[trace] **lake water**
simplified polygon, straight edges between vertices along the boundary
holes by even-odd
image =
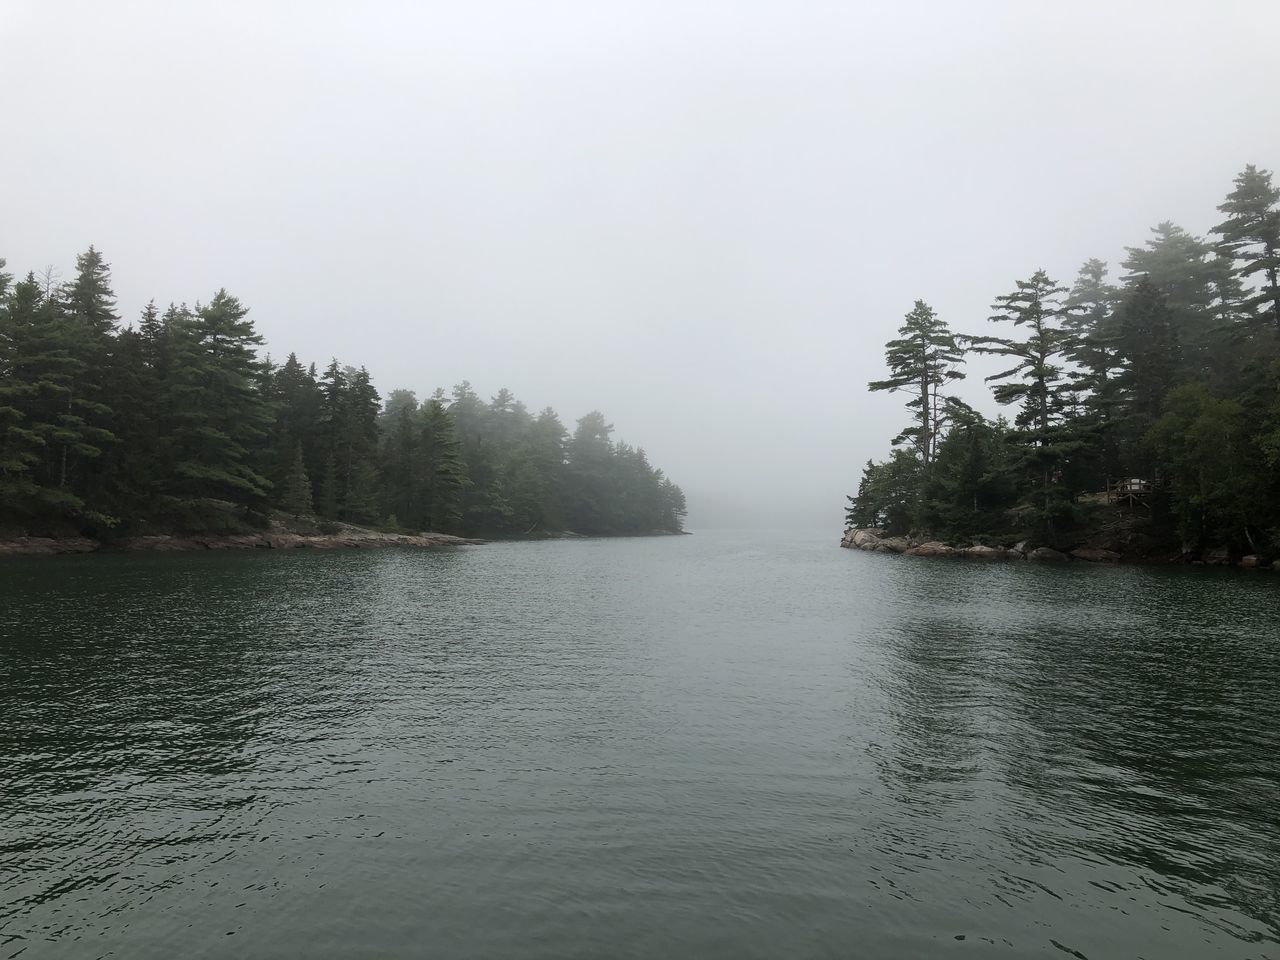
[[[835,536],[708,533],[681,538],[503,544],[455,549],[48,558],[0,561],[0,958],[192,957],[687,958],[1280,958],[1280,577],[1258,574],[936,561],[838,550]]]

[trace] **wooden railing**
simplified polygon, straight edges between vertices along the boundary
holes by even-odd
[[[1109,503],[1134,507],[1139,505],[1150,508],[1149,499],[1157,486],[1157,482],[1136,478],[1123,478],[1115,480],[1107,480],[1107,498]]]

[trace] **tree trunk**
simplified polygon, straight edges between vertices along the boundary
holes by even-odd
[[[922,365],[921,382],[921,441],[922,463],[926,473],[931,461],[930,401],[930,395],[927,363]]]

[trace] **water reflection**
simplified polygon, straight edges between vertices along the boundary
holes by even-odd
[[[894,729],[877,764],[887,786],[907,804],[923,805],[934,820],[990,834],[1005,875],[992,880],[1002,895],[1090,896],[1082,882],[1153,905],[1172,897],[1184,899],[1199,921],[1246,942],[1280,943],[1276,864],[1280,862],[1280,697],[1280,635],[1268,595],[1242,580],[1179,577],[1150,571],[1026,571],[999,591],[970,565],[949,567],[913,582],[913,615],[888,624],[878,639],[888,657],[882,683]],[[1118,589],[1134,601],[1117,607]],[[1009,868],[1018,862],[1027,866],[1022,877]],[[971,810],[945,809],[960,801]],[[940,842],[928,831],[923,843]]]
[[[181,558],[82,558],[7,568],[0,617],[0,695],[5,721],[0,727],[2,825],[0,855],[15,879],[5,890],[0,920],[50,902],[44,934],[55,939],[83,923],[76,890],[98,889],[96,912],[102,918],[130,909],[138,900],[194,878],[258,839],[263,822],[292,799],[276,787],[286,779],[299,791],[339,758],[310,756],[303,740],[318,729],[342,729],[362,706],[356,690],[359,659],[349,652],[361,640],[355,626],[372,622],[371,594],[362,582],[373,567],[363,556],[298,558],[294,563],[217,555]],[[323,680],[304,664],[308,660],[324,660]],[[71,872],[49,869],[54,864],[74,865]]]

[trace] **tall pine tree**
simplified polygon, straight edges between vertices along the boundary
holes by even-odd
[[[885,358],[890,371],[889,378],[868,384],[871,391],[902,391],[908,394],[907,408],[913,411],[914,423],[902,431],[892,442],[896,445],[910,440],[926,474],[934,458],[946,419],[947,408],[943,389],[954,380],[962,379],[964,375],[958,368],[963,362],[963,350],[947,326],[924,300],[917,300],[899,330],[900,337],[886,344]]]
[[[221,289],[207,305],[198,305],[193,315],[179,319],[171,334],[175,342],[175,368],[166,385],[174,462],[165,493],[174,521],[188,527],[234,527],[248,509],[261,509],[268,495],[271,483],[252,466],[252,451],[266,439],[271,421],[270,407],[261,387],[261,367],[255,352],[261,340],[247,316],[247,309],[234,297]]]
[[[1064,372],[1064,364],[1075,343],[1064,322],[1068,312],[1064,299],[1067,289],[1055,283],[1040,269],[1030,279],[1016,282],[1016,290],[995,299],[991,321],[1007,323],[1023,330],[1023,338],[983,337],[969,338],[976,352],[1004,357],[1015,362],[1010,368],[985,379],[997,383],[993,391],[996,401],[1004,405],[1019,404],[1014,433],[1021,452],[1020,462],[1037,487],[1033,499],[1037,533],[1052,540],[1061,521],[1069,517],[1071,494],[1060,481],[1064,462],[1083,445],[1078,428],[1067,420],[1076,400],[1076,384]]]
[[[1256,283],[1256,288],[1243,296],[1241,305],[1271,327],[1276,336],[1280,338],[1280,205],[1280,189],[1272,185],[1272,173],[1249,164],[1234,180],[1235,187],[1218,210],[1226,215],[1226,219],[1212,229],[1220,238],[1218,249],[1236,264],[1237,272],[1242,279]]]

